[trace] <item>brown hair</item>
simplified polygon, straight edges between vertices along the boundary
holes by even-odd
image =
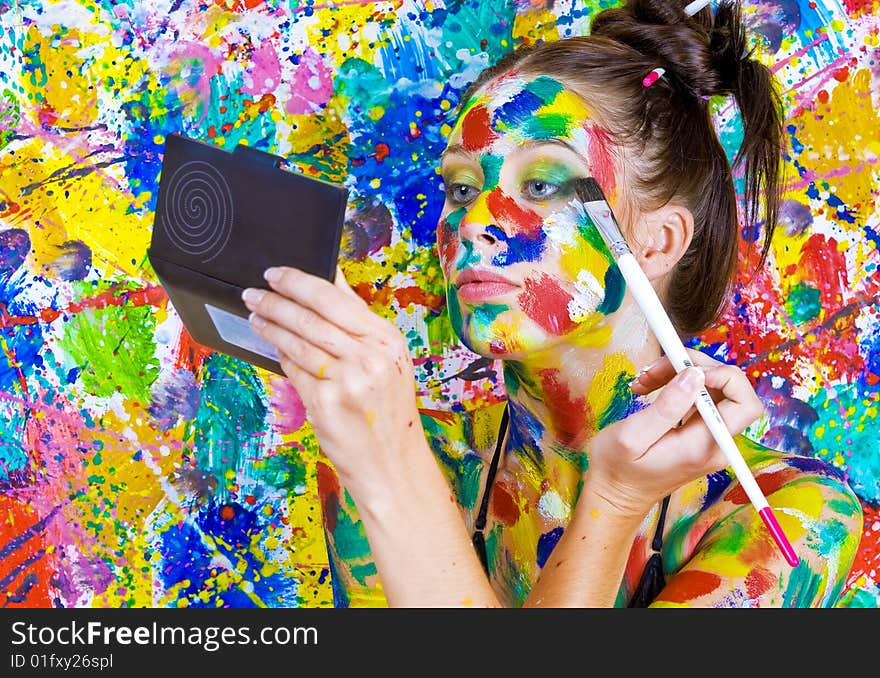
[[[551,75],[579,93],[588,103],[627,163],[623,163],[635,208],[646,212],[674,201],[689,208],[695,218],[692,242],[672,273],[666,293],[666,307],[676,328],[684,335],[696,335],[718,320],[727,303],[736,272],[739,219],[732,167],[714,129],[708,101],[710,96],[732,94],[741,115],[744,137],[733,163],[733,168],[744,162],[745,202],[743,216],[747,229],[758,229],[763,206],[763,244],[759,266],[765,262],[777,220],[782,180],[782,104],[769,69],[747,50],[747,40],[738,0],[720,0],[714,14],[708,6],[692,17],[683,13],[684,2],[661,0],[628,0],[624,5],[599,11],[591,21],[590,34],[524,46],[510,53],[482,73],[466,90],[461,100],[465,104],[480,88],[508,71]],[[650,87],[642,86],[642,79],[658,66],[666,73]]]

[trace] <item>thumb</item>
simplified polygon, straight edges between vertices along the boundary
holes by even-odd
[[[645,451],[681,421],[694,405],[697,394],[704,386],[704,372],[697,367],[689,367],[678,374],[663,387],[654,402],[647,407],[627,417],[627,426],[636,433],[644,444],[638,446]]]
[[[337,265],[334,281],[334,285],[345,293],[358,299],[362,300],[360,296],[354,291],[348,283],[341,266]]]

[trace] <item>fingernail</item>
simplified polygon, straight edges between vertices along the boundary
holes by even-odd
[[[690,367],[681,372],[680,386],[687,391],[695,391],[702,386],[704,379],[703,372],[698,368],[694,367]]]
[[[242,298],[245,303],[249,305],[257,305],[265,294],[265,291],[254,288],[246,288],[242,294]]]
[[[279,267],[272,267],[267,269],[264,273],[264,278],[269,282],[274,282],[278,280],[281,276],[282,272]]]
[[[265,319],[252,312],[248,319],[251,325],[258,329],[264,328],[267,324]]]
[[[650,370],[660,362],[663,358],[658,358],[647,365],[641,368],[641,369],[638,373],[636,378],[644,374]]]

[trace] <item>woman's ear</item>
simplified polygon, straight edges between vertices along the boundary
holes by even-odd
[[[662,277],[672,270],[687,250],[693,237],[693,216],[689,209],[680,205],[668,204],[658,209],[643,215],[633,230],[632,239],[634,254],[649,280],[654,281]]]

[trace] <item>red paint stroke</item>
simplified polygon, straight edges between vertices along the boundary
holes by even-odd
[[[616,194],[616,177],[614,163],[613,144],[610,134],[602,127],[597,124],[585,123],[584,128],[590,141],[589,148],[591,171],[593,176],[609,200]]]
[[[880,583],[880,530],[874,529],[874,525],[880,522],[880,509],[873,507],[862,501],[863,521],[863,529],[856,556],[845,586],[845,591],[859,588],[859,581],[863,578],[868,582]]]
[[[383,142],[378,142],[380,143],[375,144],[375,151],[374,156],[377,162],[381,162],[390,155],[390,149],[389,145]]]
[[[587,430],[592,428],[589,413],[590,408],[586,401],[586,396],[572,397],[569,385],[560,379],[559,371],[555,369],[545,369],[538,372],[544,392],[544,399],[549,407],[552,425],[555,433],[563,445],[572,447],[581,442]]]
[[[721,577],[715,573],[695,570],[684,570],[673,576],[656,600],[684,603],[714,592],[721,585]]]
[[[174,364],[176,368],[181,368],[189,370],[194,374],[198,374],[205,360],[209,358],[215,351],[195,341],[191,336],[185,326],[182,325],[177,344],[174,353]]]
[[[755,478],[756,482],[764,495],[768,496],[783,486],[788,482],[798,477],[799,471],[792,468],[788,468],[777,471],[768,473],[760,473]],[[749,503],[749,499],[742,485],[738,485],[725,494],[723,499],[736,505],[743,505]]]
[[[318,492],[321,502],[324,521],[328,531],[332,533],[336,528],[338,517],[340,490],[340,486],[337,474],[330,466],[320,461],[316,462],[316,475]]]
[[[487,196],[487,206],[498,224],[505,223],[516,227],[517,231],[523,232],[529,237],[533,238],[539,233],[543,224],[543,220],[538,214],[531,210],[522,208],[512,197],[506,195],[500,188],[496,188]]]
[[[645,535],[639,533],[636,537],[631,548],[624,572],[624,580],[628,590],[634,591],[641,576],[641,574],[647,561],[645,554],[645,546],[647,539]]]
[[[750,571],[745,580],[746,591],[750,599],[755,599],[759,597],[769,590],[776,580],[776,576],[770,571],[759,565]]]
[[[394,290],[394,297],[398,302],[401,308],[404,309],[413,304],[431,309],[440,309],[445,302],[445,297],[440,295],[430,293],[417,286],[400,287]]]
[[[505,526],[511,526],[515,524],[520,516],[520,511],[517,504],[512,495],[504,483],[498,481],[492,489],[491,495],[490,509],[491,513],[501,521]]]
[[[458,245],[455,230],[445,217],[438,223],[437,234],[438,255],[441,261],[445,265],[451,265],[454,260]]]
[[[124,290],[120,292],[119,286],[110,289],[98,295],[84,299],[69,305],[63,309],[41,309],[39,316],[12,316],[8,314],[5,304],[0,304],[0,328],[4,329],[14,326],[35,324],[41,322],[50,323],[62,315],[71,315],[79,312],[87,308],[101,309],[110,306],[121,306],[128,303],[136,307],[146,305],[160,306],[167,302],[168,298],[163,288],[159,285],[149,285],[136,290]]]
[[[448,425],[453,423],[456,421],[457,415],[453,412],[419,407],[418,410],[420,414],[428,416],[441,422]]]
[[[0,580],[5,582],[0,594],[0,606],[14,608],[52,608],[54,596],[52,582],[59,570],[58,552],[47,553],[46,549],[53,541],[45,536],[49,522],[40,529],[34,529],[47,517],[39,514],[30,494],[18,498],[8,494],[0,494]]]
[[[530,278],[525,280],[525,291],[518,296],[518,300],[526,315],[547,332],[555,336],[561,336],[573,330],[577,325],[571,318],[568,311],[568,304],[572,299],[571,295],[563,290],[556,281],[546,274],[542,274],[541,280],[537,280]]]
[[[393,300],[395,291],[388,285],[378,286],[365,282],[352,286],[354,290],[367,304],[372,306],[377,304],[383,307],[390,307]]]
[[[844,4],[850,17],[856,17],[865,14],[869,14],[876,6],[876,0],[844,0]]]
[[[479,151],[487,147],[499,137],[492,129],[491,124],[490,113],[486,107],[481,104],[470,109],[462,122],[462,146],[469,151]]]
[[[814,233],[804,244],[801,257],[797,264],[786,267],[780,274],[792,280],[801,280],[819,287],[821,305],[829,314],[839,308],[846,292],[850,291],[850,281],[848,280],[845,254],[839,250],[836,238],[829,238],[820,233]]]

